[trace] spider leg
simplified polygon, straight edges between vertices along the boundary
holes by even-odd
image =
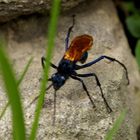
[[[75,15],[73,15],[73,22],[71,26],[69,27],[65,41],[65,52],[68,48],[69,40],[70,36],[70,32],[71,33],[75,23]]]
[[[96,74],[94,73],[89,73],[87,74],[76,74],[76,76],[81,77],[89,77],[94,76],[98,87],[100,88],[101,95],[103,99],[106,106],[108,112],[111,113],[112,111],[112,110],[107,101],[103,93],[103,91],[99,80]]]
[[[88,91],[86,86],[83,81],[83,80],[75,76],[70,75],[72,76],[71,77],[72,79],[80,81],[82,84],[83,88],[87,95],[92,104],[93,108],[95,108],[96,107],[93,100],[92,99]]]
[[[40,94],[36,96],[32,101],[26,108],[29,108],[40,96]],[[46,88],[46,92],[47,91],[51,88],[53,84],[51,84]],[[48,78],[48,80],[49,80],[49,79]]]
[[[41,57],[41,62],[43,69],[45,68],[45,64],[46,58],[45,57]],[[49,63],[51,64],[49,65],[55,69],[57,69],[57,65],[56,67],[53,63]]]
[[[127,85],[128,83],[129,85],[129,81],[128,72],[126,66],[122,63],[114,58],[108,56],[102,55],[104,56],[101,56],[98,58],[86,64],[80,66],[78,65],[77,64],[75,70],[78,70],[83,68],[90,67],[92,65],[93,65],[98,62],[102,60],[102,59],[106,59],[112,61],[114,61],[120,64],[124,69],[126,74],[126,77],[128,81]]]

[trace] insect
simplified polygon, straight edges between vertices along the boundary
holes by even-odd
[[[96,81],[98,87],[99,87],[101,94],[102,97],[108,112],[112,112],[112,110],[104,96],[100,81],[99,80],[96,74],[91,72],[92,73],[81,74],[77,73],[77,70],[83,69],[91,66],[104,59],[106,59],[110,61],[116,62],[121,65],[124,69],[126,74],[126,77],[128,81],[128,85],[129,84],[128,73],[126,68],[124,64],[114,58],[107,56],[103,55],[96,59],[88,63],[84,64],[86,61],[88,57],[88,50],[91,49],[91,48],[93,44],[93,40],[92,36],[86,34],[75,37],[72,41],[70,45],[69,44],[69,40],[71,32],[75,24],[75,16],[73,16],[73,22],[71,26],[69,27],[67,35],[65,41],[65,52],[63,57],[59,63],[59,65],[57,66],[52,63],[51,62],[51,67],[53,67],[57,72],[52,75],[49,79],[52,83],[48,88],[49,89],[52,85],[55,91],[54,94],[54,117],[53,124],[55,120],[56,104],[56,91],[60,89],[65,83],[69,78],[71,78],[75,80],[80,82],[91,103],[94,109],[95,105],[94,102],[84,82],[82,78],[85,77],[94,77]],[[43,68],[45,67],[45,61],[47,61],[44,56],[43,58],[42,56],[41,60]],[[77,62],[81,62],[82,65],[78,65]]]

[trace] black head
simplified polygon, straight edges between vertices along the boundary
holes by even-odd
[[[56,73],[52,75],[51,80],[53,84],[54,89],[57,90],[62,86],[63,86],[67,78],[63,75],[59,73]]]

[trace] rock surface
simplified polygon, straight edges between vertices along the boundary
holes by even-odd
[[[33,0],[35,1],[29,0],[0,0],[0,22],[5,22],[10,20],[13,19],[17,18],[18,16],[27,15],[37,12],[35,13],[42,13],[46,12],[50,10],[52,0]],[[61,10],[64,11],[69,10],[69,9],[74,7],[76,6],[83,1],[85,0],[62,0],[61,3]]]
[[[84,81],[96,105],[96,110],[93,110],[92,106],[80,83],[71,79],[69,79],[66,83],[57,93],[57,99],[56,120],[55,127],[52,126],[53,110],[53,89],[49,90],[44,102],[38,130],[37,140],[103,140],[107,132],[123,110],[126,109],[128,110],[127,116],[114,140],[136,140],[136,124],[134,120],[135,106],[133,102],[135,89],[140,89],[139,85],[140,79],[136,63],[131,53],[121,25],[118,19],[114,5],[110,0],[97,0],[93,1],[87,1],[84,3],[60,16],[58,26],[58,30],[56,40],[56,45],[52,62],[57,65],[64,54],[65,39],[68,28],[71,24],[72,20],[71,15],[76,13],[76,24],[71,35],[71,39],[78,35],[87,34],[94,36],[94,43],[93,47],[89,52],[89,56],[87,62],[89,62],[103,54],[113,57],[125,64],[129,72],[130,86],[125,85],[127,82],[124,71],[117,63],[111,62],[104,60],[95,65],[77,72],[84,73],[93,72],[97,74],[100,80],[106,98],[113,111],[111,114],[107,114],[106,108],[100,94],[99,88],[96,85],[95,78],[85,78]],[[34,115],[34,113],[36,102],[29,107],[27,107],[34,98],[38,95],[40,83],[39,80],[40,79],[42,70],[40,62],[40,58],[44,54],[45,50],[46,36],[48,21],[49,17],[45,16],[36,15],[26,18],[21,18],[0,27],[0,29],[3,36],[5,36],[8,41],[8,45],[7,49],[15,69],[18,77],[31,56],[35,56],[33,62],[25,78],[20,87],[21,88],[25,111],[25,119],[29,134]],[[0,130],[0,139],[11,139],[11,127],[10,112],[8,109],[0,122],[1,129]],[[7,100],[4,92],[0,86],[0,108],[4,107]],[[50,75],[56,71],[52,69]]]

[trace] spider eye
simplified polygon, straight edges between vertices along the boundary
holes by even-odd
[[[65,80],[65,77],[63,76],[60,77],[62,78],[60,79]]]

